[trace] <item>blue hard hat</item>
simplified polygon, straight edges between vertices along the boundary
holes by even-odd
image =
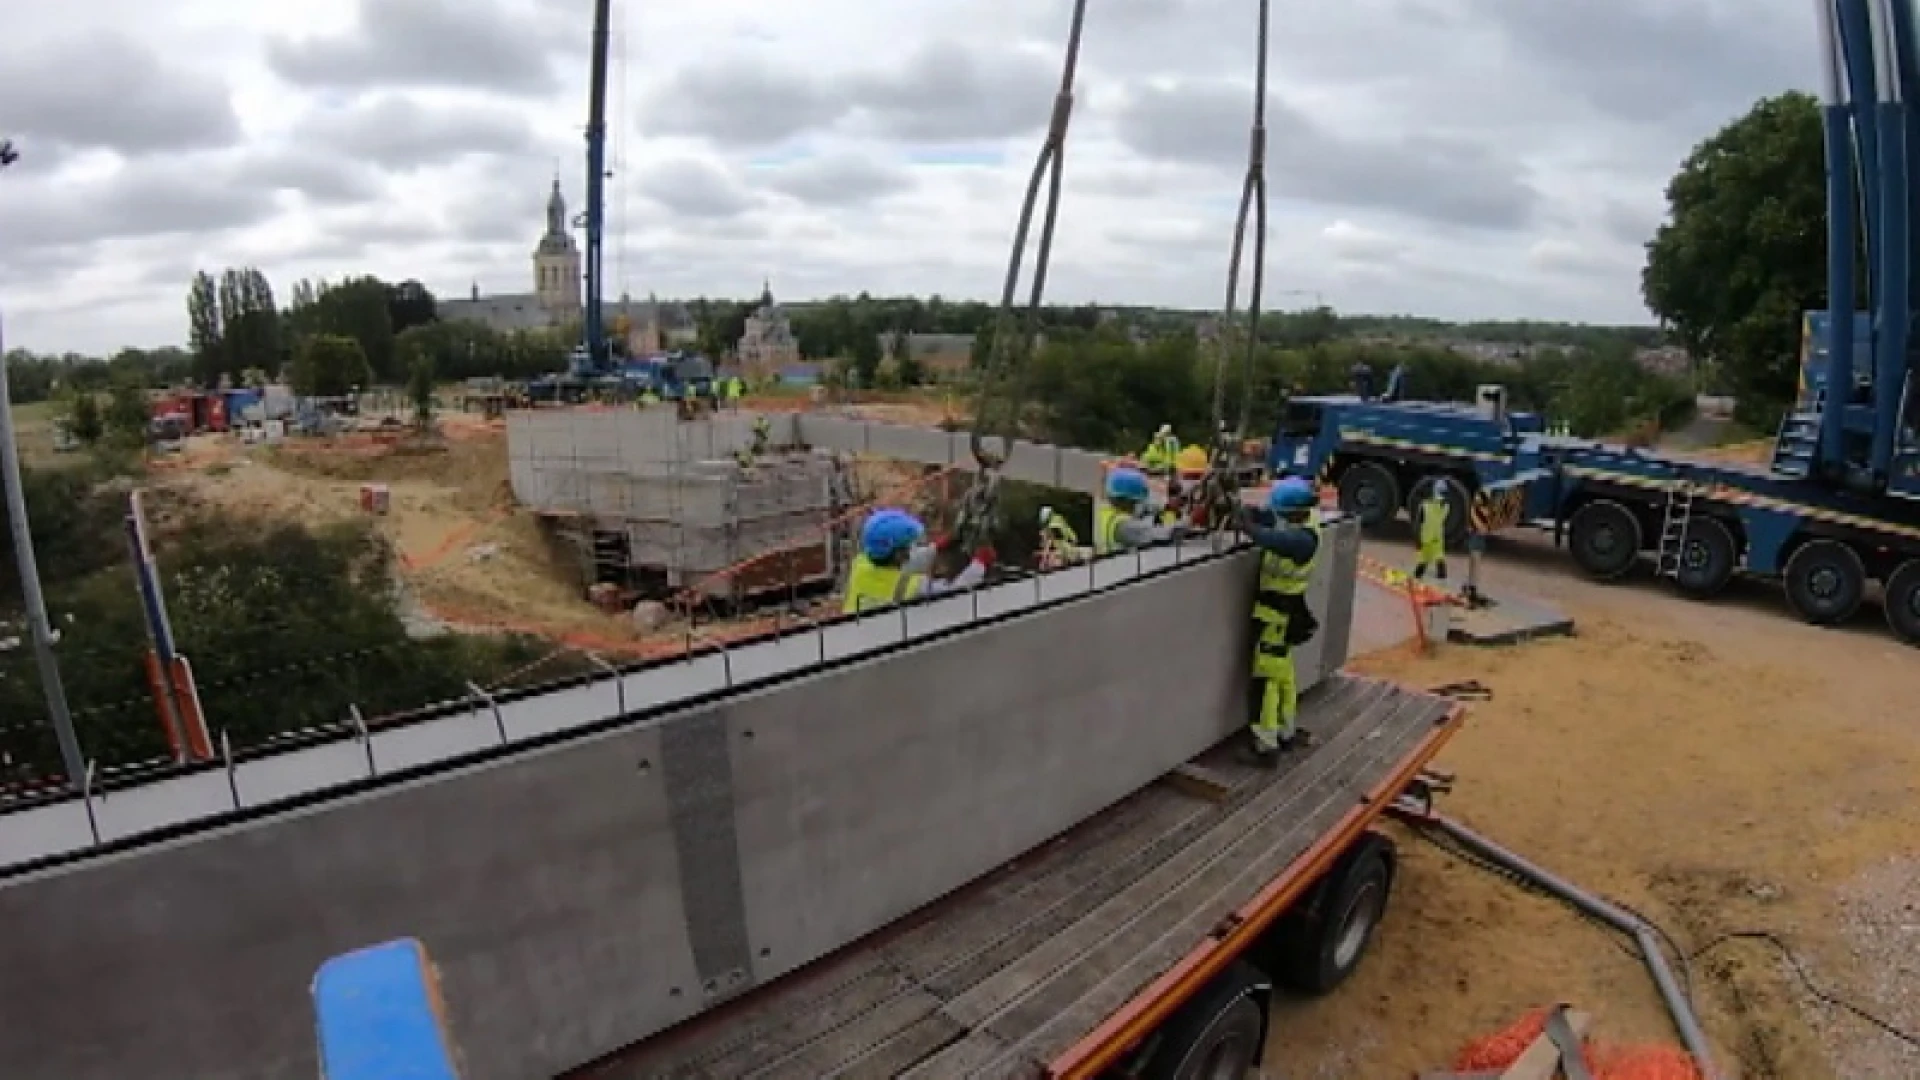
[[[1147,477],[1137,469],[1127,468],[1116,468],[1109,473],[1106,482],[1106,494],[1109,499],[1118,500],[1144,501],[1149,497],[1150,491]]]
[[[1312,508],[1318,501],[1312,485],[1303,478],[1291,476],[1282,478],[1275,483],[1270,491],[1268,501],[1270,509],[1279,513]]]
[[[861,530],[861,548],[869,559],[880,560],[888,558],[919,543],[925,532],[923,524],[911,514],[897,509],[880,509],[870,515]]]

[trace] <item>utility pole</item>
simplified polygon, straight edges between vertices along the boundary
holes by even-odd
[[[11,408],[10,374],[5,361],[4,331],[0,326],[0,484],[4,490],[30,630],[50,718],[54,727],[69,785],[79,791],[85,783],[86,768],[71,717],[57,661],[52,649],[52,636],[41,587],[26,508]],[[0,170],[18,161],[18,154],[11,140],[0,138]]]

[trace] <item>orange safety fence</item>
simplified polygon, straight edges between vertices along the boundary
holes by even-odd
[[[1659,1045],[1629,1046],[1608,1046],[1589,1039],[1582,1042],[1583,1059],[1594,1080],[1704,1080],[1703,1074],[1689,1054],[1678,1048]],[[1551,1009],[1537,1009],[1527,1013],[1507,1028],[1465,1045],[1451,1066],[1462,1073],[1497,1073],[1510,1068],[1543,1033]]]

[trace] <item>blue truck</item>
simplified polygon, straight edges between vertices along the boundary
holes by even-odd
[[[1914,349],[1916,190],[1908,175],[1908,145],[1920,136],[1920,46],[1910,1],[1834,0],[1822,6],[1823,114],[1827,162],[1828,306],[1803,320],[1800,397],[1781,424],[1768,467],[1742,466],[1547,434],[1539,416],[1508,410],[1503,387],[1482,387],[1473,405],[1378,401],[1352,396],[1300,397],[1287,403],[1266,462],[1274,473],[1305,474],[1337,487],[1341,505],[1375,526],[1420,501],[1439,477],[1451,479],[1450,540],[1520,524],[1548,525],[1587,574],[1618,579],[1650,553],[1659,573],[1692,597],[1711,597],[1740,572],[1781,580],[1790,607],[1810,624],[1835,625],[1851,618],[1878,584],[1887,622],[1898,638],[1920,645],[1920,404],[1915,393],[1920,356]]]
[[[1539,415],[1507,410],[1504,387],[1483,386],[1474,405],[1366,400],[1351,396],[1303,397],[1290,401],[1274,435],[1268,463],[1274,473],[1312,476],[1336,488],[1340,507],[1376,528],[1424,500],[1438,478],[1449,479],[1448,539],[1457,546],[1474,528],[1488,533],[1515,526],[1550,527],[1583,571],[1600,580],[1618,579],[1650,555],[1658,573],[1688,595],[1704,599],[1721,591],[1737,573],[1779,578],[1792,609],[1809,623],[1830,625],[1850,620],[1878,582],[1887,622],[1900,639],[1920,645],[1920,444],[1909,421],[1893,443],[1889,472],[1875,490],[1849,486],[1844,473],[1823,472],[1815,440],[1826,399],[1828,318],[1812,312],[1805,323],[1806,390],[1777,437],[1770,467],[1744,466],[1548,434]]]

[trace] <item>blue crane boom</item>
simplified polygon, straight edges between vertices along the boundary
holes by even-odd
[[[603,323],[603,247],[606,164],[605,160],[607,83],[611,0],[595,0],[592,40],[588,120],[585,131],[586,151],[586,183],[584,277],[584,346],[593,372],[605,372],[611,367],[609,344]]]

